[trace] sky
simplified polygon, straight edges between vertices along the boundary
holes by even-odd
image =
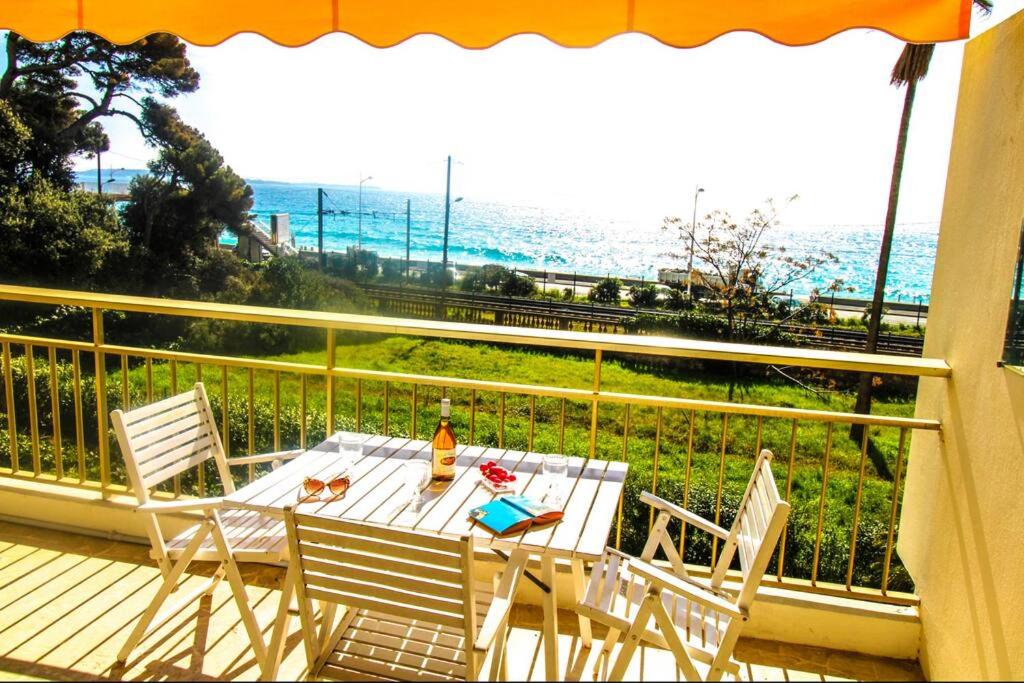
[[[733,33],[695,49],[673,49],[641,35],[619,36],[591,49],[566,49],[537,36],[517,36],[487,50],[466,50],[435,36],[419,36],[391,49],[376,49],[346,35],[330,35],[302,48],[282,48],[256,35],[240,35],[211,48],[189,47],[189,57],[202,76],[200,91],[174,100],[184,119],[204,132],[237,172],[248,178],[347,185],[372,174],[369,184],[389,190],[443,192],[446,155],[454,156],[453,194],[532,206],[559,206],[629,217],[690,216],[696,186],[701,185],[700,214],[715,208],[742,215],[766,199],[800,195],[783,216],[784,223],[797,226],[880,224],[884,217],[903,91],[889,85],[889,74],[903,43],[879,31],[848,31],[811,47],[784,47],[754,34]],[[963,44],[939,44],[928,76],[919,88],[913,116],[898,220],[902,225],[936,226],[940,216]],[[113,143],[104,166],[138,168],[153,154],[128,121],[105,121]],[[973,16],[973,36],[1024,8],[1024,0],[998,0],[992,17]]]

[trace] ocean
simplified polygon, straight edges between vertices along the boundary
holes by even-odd
[[[609,274],[653,280],[661,267],[686,265],[665,255],[670,252],[685,253],[686,247],[661,227],[661,220],[633,219],[595,214],[582,209],[549,208],[467,198],[452,206],[449,236],[449,261],[456,264],[498,263],[504,266],[596,275]],[[406,245],[406,199],[410,202],[410,254],[413,259],[441,261],[444,218],[444,194],[398,192],[364,185],[360,220],[358,187],[248,180],[254,191],[254,212],[260,221],[269,225],[271,213],[288,213],[297,247],[317,248],[317,187],[326,190],[324,225],[325,250],[340,251],[356,243],[361,225],[363,247],[385,256],[404,257]],[[772,229],[770,242],[785,246],[792,256],[830,250],[839,262],[791,285],[796,296],[840,278],[853,289],[852,298],[871,298],[881,236],[881,226],[781,226]],[[938,233],[935,226],[899,225],[895,236],[888,279],[886,300],[928,303]],[[126,180],[139,171],[115,171],[117,181]],[[83,182],[95,182],[95,175],[83,170],[79,175]]]

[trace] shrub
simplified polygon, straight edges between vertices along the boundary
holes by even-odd
[[[617,304],[621,297],[621,293],[622,283],[618,278],[606,277],[595,284],[591,289],[588,296],[590,300],[600,303]]]
[[[631,286],[629,290],[629,298],[631,305],[637,308],[653,308],[657,306],[658,298],[658,291],[654,284],[649,283],[645,284]]]

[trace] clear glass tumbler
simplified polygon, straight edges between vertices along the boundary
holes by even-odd
[[[545,497],[549,504],[558,507],[564,505],[568,482],[568,459],[565,455],[549,454],[542,457],[542,473],[545,478],[547,491]]]
[[[339,459],[343,474],[347,472],[362,455],[363,441],[363,437],[361,434],[349,432],[341,432],[338,437],[339,449]]]
[[[430,484],[431,476],[431,470],[430,463],[424,460],[409,460],[403,464],[403,474],[404,484],[409,497],[408,508],[411,512],[420,512],[423,500],[420,492]]]

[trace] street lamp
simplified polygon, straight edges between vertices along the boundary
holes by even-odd
[[[697,208],[697,201],[700,193],[704,193],[704,189],[697,185],[695,192],[693,206],[693,217],[691,225],[691,237],[689,251],[687,285],[687,299],[692,301],[692,286],[693,264],[693,255],[695,247],[695,236]]]
[[[368,181],[373,179],[373,176],[368,176],[359,181],[358,206],[358,241],[357,245],[360,252],[362,248],[361,243],[362,233],[361,229],[362,207],[362,192],[363,184]]]
[[[444,233],[443,246],[442,271],[442,285],[444,282],[444,277],[447,272],[448,256],[449,226],[450,206],[462,201],[464,197],[458,197],[446,204],[446,216]]]

